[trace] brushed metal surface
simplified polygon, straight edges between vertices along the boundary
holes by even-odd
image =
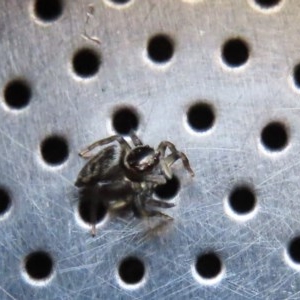
[[[300,3],[296,0],[283,0],[276,8],[262,9],[251,0],[182,1],[178,0],[133,0],[124,5],[113,4],[108,0],[86,1],[64,0],[62,14],[56,21],[44,22],[34,16],[33,1],[3,0],[0,4],[0,74],[1,90],[12,79],[21,78],[27,81],[33,92],[29,104],[24,109],[14,110],[6,105],[2,92],[0,111],[0,168],[1,172],[0,185],[10,192],[12,206],[0,221],[0,299],[299,299],[300,287],[299,266],[290,259],[287,249],[290,240],[300,232],[299,142],[300,138],[299,93],[293,82],[293,69],[300,59],[299,19]],[[192,181],[178,163],[176,169],[181,182],[181,190],[174,200],[176,207],[168,211],[174,218],[174,222],[156,234],[149,234],[149,224],[129,217],[108,217],[98,226],[95,239],[90,234],[90,227],[81,221],[77,211],[77,192],[73,183],[84,162],[76,153],[94,141],[112,134],[111,116],[115,109],[123,105],[132,106],[141,118],[138,133],[145,142],[155,146],[162,140],[170,140],[188,155],[196,176]],[[244,219],[228,211],[227,199],[232,189],[243,182],[250,185],[255,192],[257,204],[253,213]],[[45,251],[54,259],[54,271],[46,281],[31,281],[24,269],[24,257],[37,249]],[[72,72],[72,55],[83,47],[91,48],[102,57],[99,72],[91,78],[81,79]],[[61,165],[53,167],[46,164],[41,157],[40,144],[48,135],[62,135],[68,143],[69,153],[67,160]],[[189,106],[198,101],[204,101],[214,108],[215,124],[208,132],[196,133],[188,127],[186,114]],[[260,135],[263,127],[273,120],[280,120],[288,129],[288,145],[282,152],[271,153],[261,145]],[[148,60],[146,48],[148,39],[156,33],[166,33],[174,42],[174,55],[167,64],[158,65]],[[230,68],[221,61],[221,49],[226,39],[241,37],[250,47],[248,62],[239,68]],[[140,284],[132,286],[125,285],[118,276],[118,265],[126,256],[136,256],[145,263],[145,276]],[[222,261],[222,271],[214,281],[203,281],[195,272],[195,263],[197,256],[208,251],[216,253]],[[85,33],[93,39],[84,39]]]

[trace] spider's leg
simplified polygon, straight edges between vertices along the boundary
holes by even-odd
[[[165,177],[164,175],[152,174],[148,174],[143,177],[143,180],[147,182],[151,182],[155,184],[161,185],[166,183],[167,182]]]
[[[92,237],[95,237],[96,235],[96,227],[95,223],[92,224],[91,233]]]
[[[157,200],[153,199],[149,199],[148,201],[147,199],[146,205],[147,205],[163,208],[171,208],[175,206],[175,204],[173,203],[162,201]]]
[[[131,203],[128,201],[117,201],[113,203],[110,203],[108,204],[109,210],[116,211],[122,209],[127,207],[125,206],[127,206]]]
[[[130,146],[123,137],[118,135],[115,135],[101,140],[99,140],[90,145],[85,149],[80,152],[79,155],[84,158],[89,158],[93,156],[93,155],[89,154],[87,154],[95,148],[101,146],[106,145],[115,141],[117,141],[120,145],[125,151],[129,151],[131,148]]]
[[[173,174],[171,170],[170,166],[168,166],[166,162],[166,158],[162,157],[160,160],[160,164],[163,172],[167,178],[168,179],[170,180],[172,178]]]
[[[94,210],[91,210],[90,214],[91,220],[91,226],[92,226],[91,230],[91,234],[94,238],[96,234],[96,222],[97,224],[96,215],[96,209],[92,209]]]
[[[169,167],[175,162],[178,158],[181,159],[182,162],[185,169],[189,172],[192,177],[196,176],[195,175],[189,163],[189,161],[186,155],[182,152],[178,152],[177,155],[179,156],[175,161],[173,157],[167,160],[167,163]]]
[[[149,209],[145,210],[145,213],[147,217],[160,217],[170,221],[174,219],[168,215],[163,213],[159,211],[153,210],[147,210]]]
[[[185,154],[181,152],[177,152],[179,153],[173,153],[164,158],[162,163],[162,167],[165,168],[166,172],[170,174],[172,174],[171,168],[170,167],[179,159],[181,159],[186,170],[190,173],[193,178],[194,174],[194,173],[190,166],[189,162]],[[173,177],[171,176],[172,177],[167,177],[170,179]]]
[[[84,207],[84,212],[88,218],[88,223],[90,224],[91,228],[91,234],[93,237],[96,235],[97,215],[97,211],[102,208],[102,204],[99,200],[99,189],[98,185],[93,185],[95,186],[90,186],[82,188],[79,192],[79,206]]]
[[[172,178],[172,173],[169,167],[179,159],[181,159],[185,169],[189,172],[192,177],[194,176],[194,173],[190,166],[189,161],[185,154],[181,152],[176,149],[175,145],[168,141],[164,141],[159,144],[158,149],[162,156],[161,161],[161,165],[164,172],[168,178]],[[171,152],[170,156],[165,157],[164,158],[167,147]]]
[[[140,196],[137,196],[135,200],[133,204],[134,204],[134,212],[137,217],[145,217],[143,218],[152,217],[159,217],[163,218],[167,220],[173,220],[173,218],[159,211],[153,210],[154,209],[149,209],[146,205],[149,201],[153,200],[156,202],[154,199],[149,199],[151,200],[144,199]],[[160,202],[161,201],[157,201],[158,202]]]
[[[136,146],[142,146],[143,144],[142,142],[138,137],[132,129],[130,132],[130,137],[135,147]]]

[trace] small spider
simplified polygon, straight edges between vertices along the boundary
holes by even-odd
[[[101,185],[99,192],[101,189],[102,200],[107,207],[112,210],[117,210],[129,206],[137,217],[144,217],[161,216],[170,219],[170,217],[160,212],[153,209],[153,207],[168,208],[173,207],[173,204],[153,199],[152,196],[156,187],[165,183],[173,177],[171,166],[179,159],[181,159],[185,168],[194,177],[194,173],[185,154],[177,150],[175,146],[171,142],[165,141],[161,142],[156,150],[147,145],[144,145],[140,139],[132,131],[130,137],[134,147],[130,146],[122,136],[116,135],[97,141],[89,146],[78,155],[89,160],[79,173],[75,185],[80,188],[86,188]],[[95,154],[90,154],[95,147],[107,145],[116,141],[120,145],[109,145]],[[170,151],[170,154],[166,156],[167,147]]]

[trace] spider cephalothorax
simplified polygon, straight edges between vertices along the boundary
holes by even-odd
[[[139,173],[145,173],[150,172],[159,164],[160,156],[160,152],[155,152],[155,150],[149,146],[147,145],[143,145],[145,146],[139,146],[131,150],[125,157],[124,161],[125,165],[128,169],[131,169]]]

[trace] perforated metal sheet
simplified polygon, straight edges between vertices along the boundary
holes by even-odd
[[[11,79],[22,78],[31,86],[32,96],[27,107],[16,111],[7,106],[2,95],[0,111],[1,185],[10,192],[12,207],[0,220],[0,270],[0,299],[298,299],[300,291],[298,265],[292,262],[286,250],[291,239],[299,234],[299,141],[300,137],[299,94],[292,80],[292,72],[300,57],[299,21],[300,7],[298,0],[284,0],[271,10],[262,10],[251,0],[182,1],[178,0],[133,0],[122,6],[99,0],[93,2],[65,0],[61,16],[55,21],[46,23],[35,18],[32,1],[3,0],[0,4],[0,74],[1,90]],[[108,217],[98,227],[95,239],[90,234],[90,226],[84,225],[77,213],[77,191],[73,183],[84,162],[76,154],[93,141],[112,134],[111,117],[114,110],[124,104],[137,110],[140,121],[138,133],[145,142],[155,146],[162,140],[169,140],[186,153],[196,174],[194,180],[176,164],[176,171],[181,181],[181,188],[175,200],[176,207],[167,211],[175,220],[157,234],[149,234],[149,224],[130,217]],[[233,187],[244,182],[253,188],[258,202],[254,211],[245,222],[226,210],[226,200]],[[54,271],[46,281],[35,282],[29,279],[24,269],[24,257],[37,249],[45,251],[54,259]],[[206,133],[195,133],[187,124],[186,111],[197,100],[208,102],[215,110],[215,125]],[[73,54],[82,47],[89,47],[101,56],[101,64],[96,76],[83,80],[73,74],[71,61]],[[69,153],[67,160],[61,166],[51,167],[44,162],[40,153],[40,144],[48,135],[62,135],[68,143]],[[157,32],[169,35],[174,40],[174,56],[166,65],[158,66],[147,58],[146,48],[148,39]],[[286,124],[289,138],[287,147],[282,152],[270,153],[261,145],[260,136],[262,128],[274,119]],[[233,69],[222,63],[221,47],[228,38],[240,37],[250,46],[249,59],[242,67]],[[132,287],[124,285],[118,276],[118,264],[127,256],[137,256],[145,263],[146,273],[141,283]],[[210,251],[216,253],[222,261],[222,273],[212,282],[202,282],[195,273],[195,263],[197,256]],[[94,38],[85,40],[84,33]]]

